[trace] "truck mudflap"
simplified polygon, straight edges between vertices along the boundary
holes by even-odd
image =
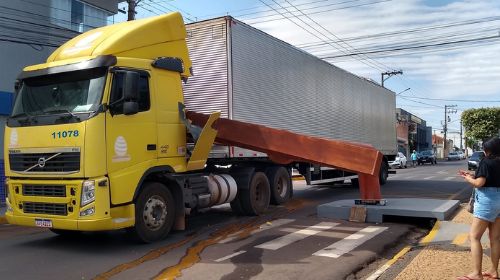
[[[381,200],[379,177],[380,168],[383,156],[381,152],[370,145],[338,140],[333,140],[303,135],[284,130],[276,129],[260,125],[247,123],[223,118],[219,118],[212,126],[217,132],[215,142],[225,145],[231,145],[266,153],[272,161],[282,164],[288,164],[294,162],[307,162],[340,169],[358,174],[360,187],[361,199],[366,200]],[[195,125],[203,127],[209,119],[208,115],[187,110],[186,117]]]

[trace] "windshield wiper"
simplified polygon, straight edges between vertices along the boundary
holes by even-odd
[[[26,112],[25,112],[10,116],[9,119],[17,119],[18,122],[22,124],[31,124],[32,122],[36,123],[37,121],[36,117]],[[21,119],[22,117],[26,117],[25,119]]]
[[[68,117],[72,118],[78,121],[82,120],[77,115],[70,111],[66,109],[54,109],[56,110],[51,110],[43,111],[44,114],[54,114],[63,113],[68,115]]]

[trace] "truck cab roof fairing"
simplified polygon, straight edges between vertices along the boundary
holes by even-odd
[[[115,65],[117,62],[117,57],[110,55],[103,55],[95,58],[74,63],[70,64],[63,65],[44,68],[39,69],[30,71],[24,70],[18,75],[17,80],[21,80],[34,77],[48,75],[81,70],[85,70],[102,67],[107,67]]]

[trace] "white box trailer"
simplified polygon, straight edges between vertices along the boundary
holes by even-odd
[[[385,155],[382,173],[387,173],[387,160],[393,160],[397,152],[395,121],[395,93],[369,80],[359,77],[231,17],[222,17],[187,25],[187,42],[193,65],[193,75],[184,86],[185,104],[188,110],[204,113],[220,111],[225,118],[258,124],[312,136],[371,144]],[[311,181],[321,183],[344,180],[352,175],[326,168],[302,166],[299,170]],[[212,158],[226,159],[243,158],[266,158],[265,154],[234,147],[215,147],[211,155]]]

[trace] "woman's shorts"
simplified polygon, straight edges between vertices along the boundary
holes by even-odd
[[[496,218],[500,218],[500,188],[494,187],[482,187],[475,189],[475,198],[473,215],[478,218],[484,220],[491,222],[495,222]]]

